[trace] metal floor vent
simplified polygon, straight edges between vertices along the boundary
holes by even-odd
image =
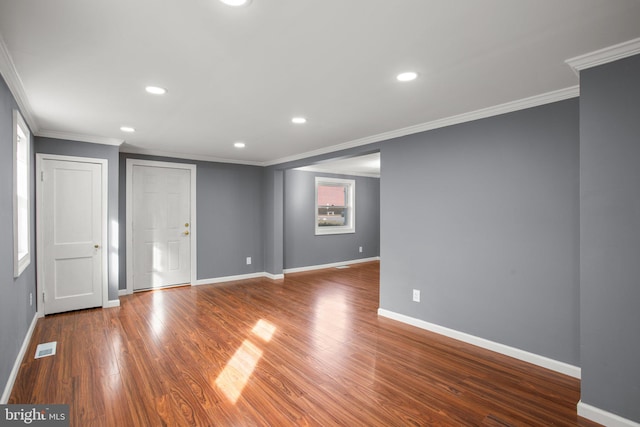
[[[56,352],[57,342],[48,342],[50,343],[44,343],[37,346],[36,350],[35,359],[39,358],[55,355]]]
[[[347,265],[344,265],[335,267],[337,269],[344,269],[351,268]]]

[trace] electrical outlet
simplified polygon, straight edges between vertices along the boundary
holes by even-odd
[[[413,301],[416,302],[420,302],[420,290],[414,289],[413,290]]]
[[[29,301],[31,307],[33,304],[33,296],[32,291],[29,296]]]
[[[363,252],[363,248],[361,245],[359,248],[359,252],[362,253]]]
[[[252,261],[251,257],[247,257],[246,260],[246,264],[249,265],[253,262]]]

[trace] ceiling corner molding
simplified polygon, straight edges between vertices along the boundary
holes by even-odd
[[[521,99],[469,112],[399,129],[362,138],[317,150],[273,160],[264,163],[265,167],[289,162],[374,143],[388,140],[422,132],[454,125],[535,107],[580,96],[579,85],[573,86]]]
[[[157,150],[151,150],[137,147],[126,144],[120,147],[120,152],[125,153],[164,157],[198,161],[202,161],[220,163],[236,164],[252,166],[264,166],[263,162],[247,161],[214,157],[205,155],[199,155],[180,153]]]
[[[565,62],[577,73],[582,70],[590,68],[608,63],[638,54],[640,54],[640,38],[636,38],[631,40],[608,47],[568,59]]]
[[[39,128],[36,120],[25,92],[23,83],[16,69],[12,58],[1,34],[0,35],[0,73],[4,79],[9,89],[16,101],[20,110],[32,133],[37,135]]]
[[[119,146],[125,141],[117,138],[99,137],[101,136],[88,135],[50,130],[40,130],[35,136],[74,141],[106,145]]]

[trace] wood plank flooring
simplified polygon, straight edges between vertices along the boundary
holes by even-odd
[[[39,320],[9,401],[13,403],[69,403],[72,426],[281,426],[285,425],[408,426],[534,426],[539,425],[578,426],[596,425],[576,416],[576,404],[579,398],[579,381],[520,361],[377,316],[379,288],[379,263],[356,264],[347,269],[331,269],[287,275],[284,280],[253,279],[226,284],[166,289],[122,297],[120,308],[87,310],[48,316]],[[58,341],[57,355],[33,360],[37,343]]]

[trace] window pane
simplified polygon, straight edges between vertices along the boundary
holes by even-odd
[[[337,234],[351,233],[355,232],[355,219],[354,215],[355,209],[354,203],[355,181],[346,179],[325,177],[316,177],[315,181],[316,189],[315,231],[316,235]]]
[[[317,190],[318,198],[318,206],[346,206],[346,189],[344,185],[338,185],[334,186],[326,185],[319,185]]]
[[[14,277],[18,277],[30,262],[30,233],[29,168],[29,151],[30,135],[25,123],[17,111],[14,111],[14,124],[15,128],[14,139],[15,148],[14,169],[14,205],[13,209],[14,217]]]
[[[318,226],[342,226],[347,225],[346,221],[347,215],[347,208],[323,207],[318,207]]]

